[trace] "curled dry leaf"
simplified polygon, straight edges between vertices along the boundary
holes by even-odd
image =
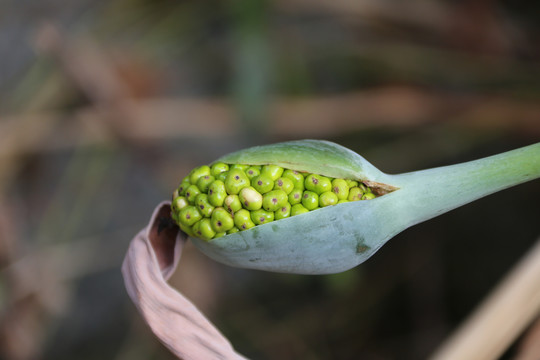
[[[147,227],[142,230],[132,239],[122,267],[122,271],[127,291],[132,300],[154,333],[168,349],[181,359],[216,359],[233,360],[245,358],[234,351],[230,343],[198,309],[185,297],[166,282],[176,269],[187,236],[175,226],[163,226],[170,217],[170,202],[163,202],[157,206]]]

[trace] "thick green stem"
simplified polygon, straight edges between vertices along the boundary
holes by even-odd
[[[390,184],[400,187],[395,196],[400,198],[401,211],[408,226],[424,221],[482,197],[515,185],[540,177],[540,143],[485,158],[460,164],[398,175],[389,175]]]

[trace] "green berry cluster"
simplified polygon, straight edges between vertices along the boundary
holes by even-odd
[[[239,164],[231,165],[219,162],[210,166],[204,165],[194,169],[182,181],[178,188],[174,191],[172,203],[172,217],[184,232],[191,236],[209,240],[235,232],[247,230],[255,226],[308,212],[320,208],[345,202],[372,199],[376,197],[370,188],[355,180],[332,178],[316,174],[299,172],[274,165],[254,166]]]

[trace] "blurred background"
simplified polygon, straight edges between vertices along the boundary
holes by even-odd
[[[304,138],[329,139],[355,150],[385,172],[398,173],[466,161],[538,142],[540,135],[540,8],[537,2],[490,0],[448,1],[339,0],[213,1],[148,0],[0,0],[0,360],[66,359],[173,359],[146,327],[125,292],[119,268],[131,237],[145,226],[156,204],[167,198],[191,168],[212,161],[226,152],[257,144]],[[540,233],[540,184],[537,180],[493,195],[400,233],[369,261],[345,273],[328,276],[296,276],[235,269],[212,262],[188,245],[171,283],[191,299],[225,334],[239,352],[253,359],[424,359],[437,348],[535,242]],[[502,357],[509,360],[520,350],[520,338]]]

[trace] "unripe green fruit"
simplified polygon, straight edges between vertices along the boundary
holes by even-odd
[[[301,204],[296,204],[291,207],[291,216],[294,216],[302,214],[307,213],[310,211]]]
[[[285,205],[274,212],[274,219],[277,220],[283,219],[289,217],[291,214],[291,205],[288,203],[285,204]]]
[[[284,206],[287,204],[288,198],[287,194],[282,190],[274,190],[264,194],[262,202],[262,206],[266,211],[273,212]]]
[[[196,236],[205,240],[209,240],[213,238],[216,234],[211,224],[211,220],[209,218],[205,218],[201,220],[196,224],[195,223],[196,229],[195,234]]]
[[[242,209],[238,211],[237,211],[234,216],[234,223],[236,227],[242,231],[247,230],[255,226],[255,224],[251,219],[251,214],[248,210]]]
[[[259,175],[260,175],[260,169],[259,167],[251,166],[245,172],[248,178],[251,180],[255,177]]]
[[[375,198],[376,197],[374,193],[369,192],[367,193],[366,193],[362,196],[361,200],[370,200]]]
[[[261,175],[265,175],[269,177],[274,181],[281,177],[284,171],[285,170],[281,167],[276,165],[264,165],[261,170]]]
[[[211,175],[210,168],[209,166],[205,165],[203,165],[193,170],[189,176],[189,180],[192,185],[196,184],[199,178],[206,175]]]
[[[286,169],[283,173],[282,177],[287,178],[288,178],[292,181],[293,181],[294,188],[302,189],[302,191],[305,187],[304,186],[304,177],[302,173],[297,171]]]
[[[262,209],[258,209],[260,210],[252,211],[250,215],[253,222],[257,225],[265,224],[274,220],[274,212],[268,211]]]
[[[348,199],[349,191],[349,186],[347,185],[347,181],[343,179],[334,179],[332,182],[332,190],[337,196],[338,200],[343,200]]]
[[[251,165],[239,164],[234,164],[230,166],[230,170],[235,169],[242,170],[240,171],[245,172],[250,166]]]
[[[274,190],[283,190],[287,195],[291,193],[291,192],[294,188],[294,184],[292,180],[288,178],[282,177],[281,177],[274,181]]]
[[[270,191],[274,188],[274,182],[271,177],[261,174],[261,175],[254,177],[251,182],[252,187],[256,189],[259,193],[264,194]]]
[[[174,198],[171,205],[174,212],[177,212],[182,209],[186,206],[190,204],[189,203],[186,197],[182,196],[176,196],[178,197]]]
[[[349,201],[350,200],[343,199],[342,200],[338,200],[338,203],[336,204],[348,203]]]
[[[178,188],[177,187],[178,195],[184,196],[186,191],[186,190],[191,184],[189,180],[189,176],[186,176],[182,181]]]
[[[226,172],[229,170],[229,165],[221,162],[217,162],[211,166],[211,175],[215,177],[221,173]]]
[[[313,210],[317,208],[319,205],[319,198],[318,194],[312,191],[307,190],[303,192],[302,200],[302,204],[305,208],[309,210]]]
[[[332,187],[331,182],[329,178],[321,175],[313,174],[309,174],[305,179],[304,186],[305,184],[305,189],[314,192],[319,195],[327,191],[331,191]]]
[[[224,232],[230,230],[234,225],[234,221],[232,215],[223,208],[219,207],[213,211],[211,218],[211,223],[212,227],[215,232]]]
[[[231,234],[236,233],[240,231],[237,227],[234,227],[232,228],[225,233],[227,234]]]
[[[293,205],[301,203],[303,194],[303,191],[304,190],[295,188],[288,196],[288,200],[291,205]]]
[[[221,232],[217,233],[214,235],[214,239],[225,236],[226,234],[227,236],[227,232]],[[231,230],[233,229],[229,230],[229,233]]]
[[[196,196],[200,194],[201,192],[197,186],[195,185],[191,185],[186,189],[185,196],[190,204],[194,204]]]
[[[247,187],[240,190],[239,197],[240,201],[245,209],[250,210],[257,210],[261,208],[263,200],[263,196],[252,187]]]
[[[348,199],[350,201],[356,201],[361,200],[362,197],[364,193],[359,187],[354,187],[350,189]]]
[[[228,173],[227,177],[225,181],[225,188],[228,194],[238,194],[242,188],[248,187],[250,183],[249,179],[243,171],[239,169],[231,169]]]
[[[178,219],[180,223],[186,226],[191,226],[201,219],[203,217],[202,216],[196,207],[192,205],[188,205],[181,210],[179,214]]]
[[[220,181],[225,182],[225,181],[227,177],[229,172],[227,171],[220,173],[216,175],[215,174],[215,179]]]
[[[320,207],[323,207],[332,205],[336,205],[339,199],[335,193],[331,191],[329,191],[322,193],[319,197],[319,203]]]
[[[229,195],[225,198],[224,203],[224,205],[227,210],[228,211],[232,214],[234,214],[234,213],[242,208],[242,205],[238,195]]]
[[[211,183],[214,182],[215,178],[213,176],[209,175],[204,175],[206,176],[201,176],[198,180],[196,185],[202,193],[206,193],[208,192],[208,188]]]
[[[196,237],[193,231],[192,232],[192,227],[190,226],[185,225],[181,223],[177,220],[177,223],[180,229],[185,233],[190,236],[195,237]]]
[[[224,200],[226,198],[227,194],[223,181],[219,180],[216,180],[209,186],[208,191],[208,199],[210,203],[214,206],[223,206]]]
[[[358,181],[348,179],[344,180],[346,181],[348,186],[350,187],[348,188],[358,187],[359,184]]]
[[[205,217],[210,217],[214,209],[214,206],[209,202],[207,194],[198,194],[195,200],[195,204],[201,214]]]

